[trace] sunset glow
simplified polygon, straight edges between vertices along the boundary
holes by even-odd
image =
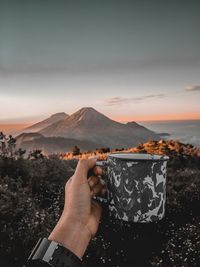
[[[143,121],[155,121],[180,120],[200,120],[200,113],[184,113],[180,114],[172,114],[156,115],[158,114],[152,115],[140,116],[136,117],[132,116],[122,117],[114,117],[111,119],[122,122],[138,121],[136,122]]]

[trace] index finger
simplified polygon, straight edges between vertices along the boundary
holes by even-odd
[[[90,170],[95,167],[96,161],[96,159],[92,158],[90,159],[80,159],[77,166],[73,177],[74,181],[78,181],[78,183],[88,182],[87,181],[87,177],[89,170]]]

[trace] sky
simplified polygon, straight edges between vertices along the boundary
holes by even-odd
[[[166,1],[154,0],[129,0],[90,0],[79,1],[43,0],[0,0],[0,123],[11,123],[34,122],[57,112],[65,112],[70,114],[85,106],[91,106],[115,120],[124,121],[129,121],[181,119],[200,119],[200,2],[196,0],[170,0]]]

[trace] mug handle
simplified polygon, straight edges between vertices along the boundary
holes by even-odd
[[[106,161],[96,161],[96,166],[97,166],[101,167],[106,174],[107,174],[107,170],[108,162]],[[106,203],[108,202],[108,199],[105,197],[101,197],[97,196],[98,197],[94,197],[95,199],[101,201],[99,202],[103,203],[101,202]],[[106,184],[106,178],[104,174],[102,178],[103,179]]]
[[[102,178],[106,184],[106,180],[107,172],[108,162],[106,161],[96,161],[96,166],[98,166],[102,168],[103,170],[103,177]]]
[[[106,161],[96,161],[96,166],[99,166],[103,168],[107,168],[108,164],[108,162]]]

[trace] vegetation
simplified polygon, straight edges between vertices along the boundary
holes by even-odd
[[[80,148],[79,147],[75,145],[72,152],[73,156],[79,155],[80,153]]]
[[[127,151],[162,153],[167,154],[171,157],[168,165],[166,217],[161,221],[156,223],[142,224],[134,224],[122,223],[109,217],[107,207],[105,203],[103,218],[97,235],[92,241],[85,256],[86,266],[124,266],[128,267],[137,266],[167,266],[200,266],[200,211],[199,207],[200,193],[200,158],[199,149],[187,144],[183,144],[178,141],[161,141],[150,141]],[[74,156],[69,154],[60,156],[56,155],[44,156],[41,151],[33,151],[28,158],[24,158],[24,153],[12,150],[2,153],[2,145],[0,151],[0,266],[12,267],[21,266],[24,261],[39,238],[48,236],[60,215],[63,205],[63,187],[65,183],[73,173],[77,163],[77,158],[98,154],[102,159],[106,158],[109,152],[99,151],[81,154]]]

